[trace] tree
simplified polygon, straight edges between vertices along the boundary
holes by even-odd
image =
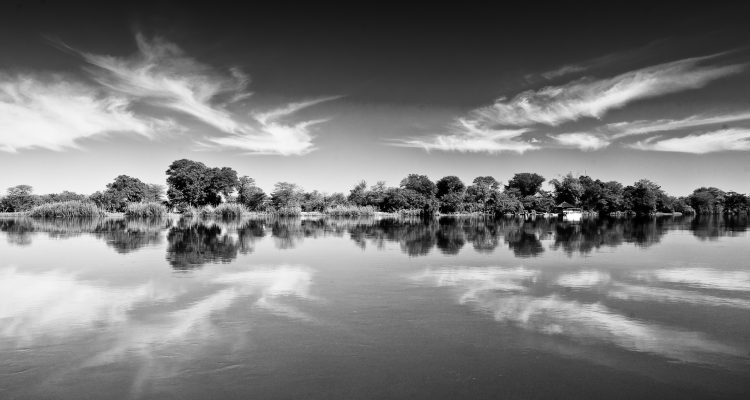
[[[303,199],[304,192],[301,187],[295,184],[286,182],[279,182],[274,185],[274,190],[271,194],[271,201],[274,207],[277,209],[284,207],[300,207]]]
[[[442,178],[436,182],[436,190],[437,188],[436,197],[439,199],[443,198],[445,195],[452,194],[456,195],[463,196],[466,188],[465,184],[456,176],[447,176]]]
[[[545,178],[542,176],[535,173],[517,173],[509,180],[507,185],[505,186],[506,190],[517,190],[521,197],[532,196],[540,190]]]
[[[340,205],[347,205],[347,198],[343,193],[337,192],[329,195],[324,195],[324,199],[326,208],[328,208]]]
[[[500,184],[494,177],[488,176],[481,176],[475,178],[470,186],[466,190],[465,199],[466,203],[470,203],[470,210],[487,212],[491,211],[494,201],[494,196],[498,192]]]
[[[440,203],[439,208],[440,212],[447,213],[456,212],[460,212],[464,211],[464,197],[463,193],[457,192],[450,192],[441,196],[439,203]]]
[[[378,209],[382,209],[382,205],[386,195],[386,191],[389,189],[386,186],[385,181],[379,181],[368,190],[365,195],[366,196],[365,203],[367,205],[375,207]]]
[[[313,192],[304,193],[302,197],[301,204],[302,211],[311,212],[321,212],[325,211],[326,207],[325,196],[321,193],[316,190],[312,191]]]
[[[405,189],[409,189],[427,198],[432,198],[435,194],[437,190],[436,186],[426,175],[410,174],[400,182],[401,188]]]
[[[405,195],[406,190],[399,188],[390,188],[386,190],[384,198],[381,204],[381,210],[388,212],[391,212],[409,208],[410,204],[406,194]]]
[[[367,194],[367,184],[365,180],[363,180],[352,188],[348,197],[348,201],[353,205],[362,206],[366,204],[367,200],[366,196]]]
[[[218,168],[210,168],[202,163],[186,159],[182,159],[173,162],[166,171],[168,188],[167,195],[171,204],[182,207],[186,206],[218,205],[222,200],[222,195],[226,198],[239,184],[236,171],[228,167]]]
[[[562,180],[554,179],[549,182],[554,186],[555,200],[558,203],[567,202],[574,205],[578,205],[583,194],[584,189],[579,180],[569,173]]]
[[[738,213],[747,212],[750,207],[750,199],[746,196],[742,194],[735,192],[731,191],[726,193],[724,202],[725,210],[730,213]]]
[[[648,214],[657,211],[658,207],[658,200],[663,193],[660,186],[646,179],[642,179],[631,186],[627,186],[623,192],[624,203],[627,208],[639,214]]]
[[[164,186],[159,184],[146,184],[146,192],[145,196],[144,201],[153,202],[161,202],[163,194],[164,194],[165,190]]]
[[[437,181],[436,185],[437,191],[437,197],[439,200],[439,210],[442,212],[459,212],[464,210],[464,206],[463,202],[466,188],[464,183],[457,176],[446,176]]]
[[[238,181],[238,185],[237,189],[238,193],[237,200],[239,203],[244,205],[249,209],[254,211],[261,210],[267,197],[264,191],[256,185],[254,179],[247,176],[241,176]]]
[[[524,210],[522,203],[516,198],[509,195],[505,193],[496,192],[494,195],[494,199],[493,203],[495,208],[495,214],[498,215],[506,213],[515,213],[520,212]]]
[[[702,187],[695,190],[689,197],[689,202],[695,211],[702,214],[706,214],[721,213],[723,210],[725,198],[725,193],[720,189],[713,187]]]
[[[115,211],[118,205],[118,201],[111,192],[103,191],[98,191],[89,196],[89,200],[101,208],[108,211]]]
[[[7,194],[5,198],[3,198],[4,208],[6,208],[8,212],[20,212],[29,210],[34,206],[36,201],[33,192],[33,188],[28,185],[16,185],[18,186],[11,187],[7,189]]]

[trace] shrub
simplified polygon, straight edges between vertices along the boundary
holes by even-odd
[[[284,206],[286,207],[281,207],[277,210],[275,212],[276,215],[281,216],[300,216],[302,211],[301,207],[299,206]]]
[[[71,201],[48,203],[37,206],[33,208],[28,212],[28,216],[40,218],[55,218],[98,217],[106,215],[104,211],[93,203],[88,201],[71,200]]]
[[[404,217],[417,217],[422,215],[423,214],[423,210],[419,209],[403,209],[398,211],[399,216]]]
[[[332,216],[339,217],[350,217],[371,216],[376,213],[376,208],[372,206],[350,206],[336,205],[325,210],[325,214]]]
[[[167,210],[165,206],[158,202],[133,202],[127,204],[125,214],[127,217],[150,218],[164,218],[167,214]]]
[[[214,208],[213,211],[214,216],[224,218],[237,218],[250,212],[244,205],[237,203],[222,203]]]

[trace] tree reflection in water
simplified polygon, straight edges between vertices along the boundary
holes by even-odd
[[[237,258],[238,254],[250,254],[254,249],[254,244],[257,239],[265,236],[266,222],[262,220],[250,220],[246,221],[234,220],[212,220],[190,219],[183,218],[173,227],[169,231],[167,235],[168,244],[166,257],[170,265],[177,270],[186,270],[196,268],[208,263],[228,263]]]
[[[278,218],[266,217],[236,220],[209,220],[193,219],[169,220],[113,219],[48,219],[8,218],[0,219],[0,229],[11,246],[25,246],[31,244],[35,235],[42,233],[53,239],[66,239],[86,234],[103,240],[118,253],[127,253],[149,246],[161,245],[167,239],[167,260],[172,267],[181,270],[193,268],[212,262],[226,263],[236,259],[239,254],[253,253],[256,241],[270,233],[277,250],[294,249],[305,239],[330,236],[347,237],[363,250],[370,246],[382,250],[388,242],[397,244],[403,253],[414,257],[427,255],[435,249],[448,256],[456,255],[470,245],[473,250],[480,253],[493,253],[501,242],[505,243],[516,257],[536,257],[547,251],[561,251],[569,255],[586,254],[603,247],[613,247],[629,244],[644,247],[655,245],[669,230],[689,230],[700,240],[710,240],[718,237],[743,235],[747,228],[747,216],[697,216],[652,218],[601,218],[585,219],[577,224],[555,219],[538,218],[525,220],[520,218],[463,218],[445,217],[427,220],[405,218],[373,218],[351,219],[327,218]]]

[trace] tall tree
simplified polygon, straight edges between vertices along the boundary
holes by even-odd
[[[558,203],[567,202],[574,205],[578,205],[583,194],[584,189],[579,180],[569,173],[562,180],[554,179],[550,181],[555,190],[555,201]]]
[[[519,197],[531,196],[535,194],[540,190],[545,178],[542,176],[535,173],[516,173],[513,178],[511,178],[505,188],[510,191],[517,191],[520,195]]]
[[[469,209],[487,212],[492,211],[496,194],[499,190],[500,184],[493,176],[481,176],[475,178],[470,186],[467,188],[465,197],[467,202],[474,205]]]
[[[351,189],[348,197],[348,201],[353,205],[362,206],[366,204],[367,184],[365,180],[362,180],[356,185]]]
[[[409,189],[414,191],[426,198],[433,198],[437,190],[436,186],[426,175],[410,174],[400,182],[401,188],[405,189]]]
[[[266,193],[259,187],[255,185],[255,180],[247,176],[243,176],[239,178],[237,192],[238,190],[237,200],[239,203],[245,205],[248,209],[256,211],[262,209],[267,197]]]
[[[210,168],[202,163],[186,159],[182,159],[173,162],[166,171],[168,187],[167,196],[172,204],[178,206],[200,206],[208,204],[217,205],[222,201],[222,195],[226,198],[239,184],[236,171],[229,167],[217,168]]]
[[[628,186],[624,189],[623,194],[625,206],[631,210],[639,214],[648,214],[658,210],[658,202],[660,197],[663,193],[659,185],[646,179],[642,179],[630,186]]]
[[[3,198],[4,207],[10,212],[20,212],[30,210],[35,204],[35,197],[33,194],[33,188],[28,185],[16,185],[18,186],[11,187],[7,189],[7,194],[5,198]]]
[[[465,184],[456,176],[446,176],[437,181],[436,184],[437,191],[436,195],[439,199],[446,195],[451,194],[455,194],[463,196],[466,188]]]
[[[274,207],[278,209],[284,207],[297,207],[301,206],[304,193],[303,189],[296,184],[285,182],[279,182],[274,185],[274,190],[271,194],[271,201]]]

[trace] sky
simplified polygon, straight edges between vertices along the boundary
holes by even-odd
[[[647,177],[672,195],[685,195],[704,185],[745,193],[750,191],[750,28],[740,6],[717,7],[620,2],[491,7],[486,3],[345,6],[278,3],[274,6],[241,5],[216,1],[194,6],[172,1],[124,2],[119,6],[30,0],[0,5],[0,189],[27,183],[39,194],[67,190],[92,194],[123,173],[150,183],[164,184],[169,163],[186,157],[213,167],[228,167],[253,178],[267,192],[279,181],[295,182],[307,190],[346,192],[361,180],[395,186],[409,173],[425,174],[434,180],[454,174],[466,182],[488,174],[505,183],[517,172],[537,172],[549,180],[570,173],[629,184]]]

